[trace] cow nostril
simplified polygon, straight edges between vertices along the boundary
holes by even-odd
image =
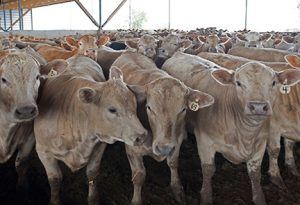
[[[250,111],[254,111],[255,109],[254,105],[250,104],[248,106],[250,110]]]
[[[269,109],[268,105],[266,104],[263,108],[263,110],[267,112]]]

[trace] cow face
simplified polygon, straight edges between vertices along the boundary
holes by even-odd
[[[79,90],[79,97],[82,102],[90,106],[95,117],[94,120],[96,124],[96,129],[100,136],[101,140],[107,143],[112,143],[116,141],[122,141],[129,145],[139,145],[145,141],[147,136],[147,132],[138,119],[136,111],[137,109],[137,102],[134,93],[131,92],[123,81],[122,73],[117,67],[112,67],[110,73],[110,78],[107,82],[101,83],[97,83],[90,87],[84,87]]]
[[[109,37],[105,36],[101,36],[98,41],[97,38],[91,35],[84,35],[76,41],[74,38],[70,37],[66,37],[66,39],[65,39],[69,46],[76,47],[78,48],[78,54],[83,55],[89,57],[94,60],[97,60],[97,52],[98,46],[105,45],[110,40]]]
[[[137,52],[148,57],[152,59],[156,56],[157,42],[155,38],[153,36],[149,35],[143,35],[137,42],[133,40],[129,40],[125,42],[128,47],[132,48],[137,50]]]
[[[185,133],[185,118],[187,110],[196,111],[200,108],[211,105],[214,101],[213,97],[205,93],[189,88],[179,81],[179,80],[171,78],[160,78],[144,86],[142,91],[136,92],[137,87],[130,87],[137,93],[143,93],[144,98],[138,97],[140,101],[145,101],[147,116],[153,136],[152,148],[154,154],[161,156],[170,156],[180,142],[178,141],[180,136],[182,137],[182,133]]]
[[[281,72],[275,72],[270,68],[260,63],[250,62],[245,64],[239,68],[235,71],[229,71],[224,69],[216,70],[212,72],[212,76],[220,83],[224,85],[232,84],[235,88],[237,97],[240,103],[245,115],[249,116],[256,119],[263,119],[268,116],[272,115],[272,108],[274,101],[276,98],[276,94],[279,88],[280,87],[276,85],[281,85],[292,86],[300,80],[300,70],[291,69],[285,70]]]
[[[7,120],[10,122],[19,122],[31,120],[38,115],[38,111],[36,103],[36,99],[38,94],[38,90],[40,83],[39,64],[31,57],[25,53],[13,53],[15,54],[10,54],[2,59],[0,63],[0,73],[1,77],[0,88],[1,103],[4,109],[4,113],[6,113]]]
[[[159,45],[158,53],[158,57],[163,59],[167,59],[173,56],[174,53],[179,50],[182,51],[183,51],[189,48],[192,44],[193,43],[189,40],[188,39],[182,40],[176,35],[172,34],[169,34],[166,38],[162,40],[160,47]]]

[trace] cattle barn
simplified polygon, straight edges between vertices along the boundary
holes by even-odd
[[[0,205],[222,205],[300,205],[300,0],[294,0],[208,0],[0,0]]]

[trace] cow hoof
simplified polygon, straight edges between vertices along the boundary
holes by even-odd
[[[272,183],[282,190],[287,192],[287,188],[282,179],[280,176],[276,176],[278,177],[271,177],[270,179]]]

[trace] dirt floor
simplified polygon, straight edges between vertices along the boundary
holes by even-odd
[[[101,197],[101,205],[125,205],[130,204],[130,200],[132,195],[131,172],[125,153],[124,146],[120,143],[109,146],[104,155],[100,172],[99,185],[99,194]],[[46,205],[49,199],[50,191],[46,176],[44,169],[34,151],[30,162],[29,177],[30,188],[27,198],[16,192],[15,187],[17,177],[14,165],[14,158],[7,163],[0,165],[0,205]],[[234,165],[226,161],[221,155],[217,155],[216,160],[217,170],[213,179],[213,199],[215,205],[251,205],[251,187],[245,164],[238,165]],[[145,164],[147,171],[147,177],[143,189],[143,199],[145,205],[176,205],[170,189],[168,185],[170,176],[168,168],[165,162],[159,163],[150,158],[145,158]],[[199,192],[202,182],[201,168],[194,137],[190,136],[188,140],[183,143],[180,159],[180,168],[179,170],[185,192],[190,200],[189,204],[196,204],[199,197]],[[289,193],[285,193],[279,190],[270,182],[267,174],[268,160],[267,155],[263,161],[262,178],[262,184],[268,205],[300,205],[300,179],[292,175],[286,168],[283,163],[283,155],[281,152],[280,159],[280,167],[283,178],[289,190]],[[62,185],[61,198],[64,205],[83,205],[87,204],[87,191],[88,187],[84,169],[72,174],[67,167],[62,165],[64,177]],[[297,160],[297,164],[300,170],[300,143],[295,148],[295,153]]]

